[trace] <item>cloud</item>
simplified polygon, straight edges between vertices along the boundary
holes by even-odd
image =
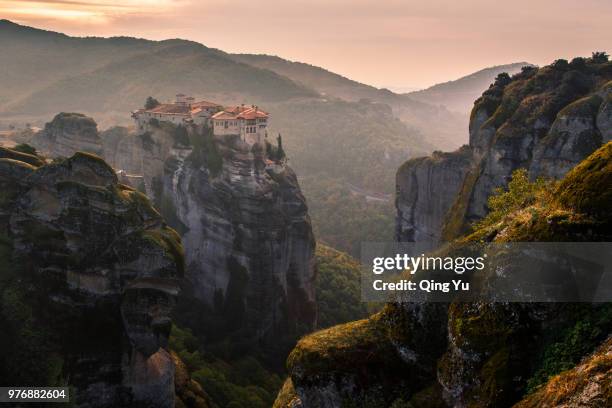
[[[171,0],[79,0],[4,0],[0,5],[0,12],[9,19],[25,22],[42,20],[81,24],[108,24],[119,18],[132,14],[144,12],[144,14],[153,13],[164,13],[181,4],[181,1]]]
[[[546,64],[557,58],[570,58],[577,55],[589,55],[591,51],[608,47],[612,32],[609,17],[612,13],[612,3],[608,0],[514,0],[510,2],[483,0],[257,0],[0,0],[0,15],[24,24],[64,32],[71,35],[132,36],[154,39],[185,38],[230,52],[265,53],[318,65],[363,82],[423,86],[461,76],[487,66],[519,61]]]

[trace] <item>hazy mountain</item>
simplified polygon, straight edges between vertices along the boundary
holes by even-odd
[[[429,153],[440,144],[429,143],[427,139],[445,133],[430,125],[438,122],[448,124],[451,120],[436,120],[432,118],[449,117],[447,111],[343,78],[327,71],[327,76],[344,85],[335,87],[335,95],[320,96],[321,90],[310,87],[316,80],[309,82],[262,67],[248,64],[227,53],[185,40],[152,41],[130,38],[76,38],[57,33],[22,26],[3,20],[0,24],[0,85],[3,90],[0,100],[0,120],[4,125],[29,122],[40,127],[60,112],[79,112],[91,116],[101,129],[116,125],[132,125],[130,112],[142,106],[148,95],[164,101],[181,92],[225,104],[240,103],[257,103],[272,114],[270,137],[273,143],[277,132],[282,132],[284,146],[309,198],[345,190],[349,184],[377,192],[392,193],[394,186],[394,169],[408,158]],[[365,203],[359,206],[369,214],[354,214],[351,195],[343,197],[342,206],[334,198],[323,202],[313,218],[314,227],[328,224],[327,214],[361,221],[364,229],[379,230],[381,210]],[[333,245],[352,240],[346,238],[338,239],[324,234],[319,238]],[[351,224],[334,232],[341,237],[353,236]],[[384,212],[385,225],[392,225],[393,210],[388,205]],[[379,240],[391,239],[393,232],[391,228],[375,237]],[[351,242],[339,247],[347,249],[359,246]],[[389,103],[394,99],[403,99],[405,103]],[[361,96],[346,97],[351,92]]]
[[[0,22],[0,64],[5,68],[0,75],[0,84],[4,90],[0,108],[0,114],[41,116],[55,114],[58,110],[87,112],[99,119],[112,115],[130,118],[128,112],[141,105],[144,98],[152,94],[162,99],[170,98],[180,91],[211,99],[217,98],[227,103],[248,100],[254,102],[283,100],[288,98],[317,96],[315,92],[297,84],[271,71],[261,69],[237,62],[222,52],[190,41],[172,40],[157,42],[127,38],[75,38],[56,33],[23,27],[5,20]]]
[[[474,102],[489,85],[494,82],[495,77],[501,72],[505,72],[511,75],[520,71],[522,66],[533,65],[526,62],[519,62],[510,64],[500,65],[483,69],[458,79],[438,84],[422,90],[408,93],[406,95],[416,100],[435,105],[442,105],[453,111],[464,113],[469,113],[473,106]]]
[[[41,126],[59,112],[80,112],[93,117],[101,128],[132,123],[130,112],[142,105],[148,95],[164,101],[179,92],[226,104],[241,103],[259,103],[272,114],[271,131],[281,133],[293,166],[301,180],[307,197],[325,197],[313,205],[313,224],[321,240],[355,254],[354,249],[359,247],[357,231],[369,231],[373,239],[382,240],[390,239],[393,233],[391,227],[393,214],[388,203],[374,204],[351,194],[337,196],[335,192],[361,188],[373,193],[392,193],[394,189],[394,168],[409,158],[430,153],[433,149],[452,150],[467,142],[468,113],[453,113],[441,105],[452,105],[453,95],[448,102],[431,104],[416,99],[413,95],[399,94],[357,82],[319,67],[267,55],[231,54],[190,41],[176,39],[157,41],[123,37],[109,38],[86,37],[78,38],[19,25],[6,20],[0,20],[0,88],[0,123],[29,123]],[[475,96],[488,87],[490,81],[482,74],[475,75],[482,85],[472,78],[458,81],[476,87]],[[332,233],[325,228],[331,216],[347,220],[346,228],[336,228]],[[359,221],[358,229],[353,221]]]
[[[407,94],[399,94],[383,88],[381,89],[355,81],[327,70],[323,68],[308,64],[286,60],[276,56],[247,54],[233,54],[232,57],[239,61],[261,68],[271,70],[296,82],[315,90],[322,96],[328,98],[338,98],[348,101],[360,102],[365,99],[376,102],[387,104],[393,108],[393,114],[400,119],[407,125],[417,129],[429,143],[439,149],[446,150],[458,147],[467,142],[467,111],[459,114],[450,111],[440,103],[431,104],[417,99]],[[489,83],[477,90],[486,89]],[[481,93],[477,92],[471,102]]]
[[[379,100],[392,98],[399,96],[387,90],[382,90],[369,85],[358,82],[332,72],[320,67],[300,62],[290,61],[279,57],[262,54],[232,54],[232,57],[238,61],[261,68],[270,70],[287,77],[295,81],[315,90],[324,96],[328,96],[337,97],[349,101],[357,101],[364,98]]]

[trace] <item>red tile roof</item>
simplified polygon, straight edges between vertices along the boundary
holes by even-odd
[[[269,114],[265,111],[261,110],[257,107],[253,107],[253,108],[245,110],[238,115],[238,118],[243,119],[251,119],[264,118],[268,118]]]
[[[235,106],[233,107],[227,107],[222,111],[212,116],[213,119],[222,120],[226,120],[241,119],[248,120],[260,118],[269,118],[269,114],[255,106]]]
[[[202,100],[202,101],[195,102],[191,104],[192,109],[195,108],[223,108],[223,106],[217,103]]]
[[[217,113],[212,116],[212,119],[223,120],[232,120],[237,119],[237,117],[235,113],[224,111],[222,111]]]

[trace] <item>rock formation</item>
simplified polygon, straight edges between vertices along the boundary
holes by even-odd
[[[397,221],[397,235],[400,241],[415,242],[431,241],[436,244],[440,239],[440,232],[443,226],[443,215],[448,212],[455,198],[459,194],[470,168],[472,159],[472,150],[466,146],[455,152],[451,153],[436,152],[430,157],[416,158],[407,162],[398,170],[397,179],[396,207],[398,212]]]
[[[254,338],[271,343],[290,333],[297,334],[313,328],[316,320],[314,293],[314,239],[305,201],[294,173],[287,164],[267,159],[263,148],[258,145],[249,146],[238,138],[213,139],[206,131],[193,137],[208,140],[206,149],[197,148],[197,143],[186,149],[174,148],[166,161],[161,194],[154,193],[163,212],[169,212],[168,217],[181,223],[186,252],[187,278],[191,283],[191,292],[195,298],[215,308],[236,328],[244,329]]]
[[[166,350],[172,311],[179,288],[178,278],[184,273],[184,258],[180,238],[163,220],[144,195],[118,182],[115,171],[99,157],[79,152],[68,158],[44,165],[39,157],[1,150],[0,155],[0,231],[0,299],[0,319],[3,327],[1,341],[3,349],[0,372],[3,385],[70,385],[74,391],[73,400],[78,407],[112,407],[123,406],[174,407],[174,362]]]
[[[550,376],[572,367],[612,333],[612,307],[608,304],[452,303],[392,303],[368,319],[334,327],[302,338],[287,360],[290,376],[277,399],[274,408],[303,407],[469,407],[510,406],[522,400],[522,406],[535,406],[539,403],[579,401],[582,406],[596,406],[602,401],[610,401],[610,391],[603,379],[610,376],[610,368],[599,359],[549,381]],[[411,160],[399,169],[397,178],[398,240],[428,240],[433,246],[442,239],[454,239],[454,246],[472,242],[583,241],[610,241],[612,222],[608,209],[612,200],[612,151],[610,114],[612,63],[594,59],[561,61],[538,70],[529,68],[511,78],[501,75],[475,104],[470,125],[470,145],[450,154],[436,153],[430,158]],[[466,229],[466,224],[487,214],[487,200],[495,187],[506,186],[514,169],[526,167],[532,178],[543,176],[563,179],[535,201],[526,202],[494,224],[482,224],[469,235],[458,238]],[[580,370],[590,371],[596,376],[588,383]]]
[[[188,286],[184,296],[191,296],[220,314],[226,321],[228,311],[233,309],[233,328],[247,328],[253,339],[274,341],[279,334],[302,333],[313,328],[316,318],[314,295],[314,239],[305,201],[293,171],[285,162],[268,160],[269,147],[257,145],[253,148],[234,138],[213,138],[209,129],[183,128],[163,122],[140,134],[121,127],[115,127],[98,133],[93,119],[76,114],[60,114],[30,141],[37,148],[55,155],[68,155],[80,150],[102,152],[102,157],[117,170],[119,179],[150,196],[167,221],[182,234],[186,255]]]
[[[487,199],[495,188],[506,185],[513,171],[521,167],[529,169],[530,177],[561,178],[570,169],[612,137],[611,115],[612,109],[612,63],[593,59],[575,58],[571,63],[561,60],[542,68],[525,67],[523,71],[511,77],[501,74],[474,104],[469,127],[469,145],[451,153],[435,153],[432,157],[412,160],[403,165],[397,173],[397,240],[402,241],[427,241],[434,245],[441,241],[453,239],[465,231],[470,223],[483,217],[487,212]]]
[[[612,308],[611,304],[475,303],[390,303],[380,312],[367,319],[330,328],[304,337],[290,355],[287,363],[290,375],[275,404],[275,408],[336,408],[346,406],[386,408],[399,406],[427,408],[511,406],[523,399],[518,406],[544,406],[537,403],[580,402],[579,406],[599,406],[600,402],[610,400],[610,388],[605,381],[612,373],[606,357],[606,346],[579,367],[554,378],[550,377],[579,363],[581,357],[591,352],[612,333]],[[569,172],[550,194],[553,199],[545,198],[517,210],[498,223],[474,232],[456,243],[478,241],[510,242],[521,241],[609,241],[612,237],[612,217],[607,209],[612,201],[612,142],[608,142]],[[583,370],[593,374],[590,379]]]
[[[43,130],[33,135],[29,143],[38,149],[40,152],[49,157],[69,157],[77,151],[81,151],[98,155],[102,155],[103,150],[101,139],[99,135],[96,122],[91,118],[82,114],[76,113],[60,113],[54,117],[52,121],[46,124]]]

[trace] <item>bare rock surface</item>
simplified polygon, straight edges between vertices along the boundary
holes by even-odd
[[[17,364],[13,377],[30,381],[40,375],[40,381],[59,385],[65,378],[74,389],[76,405],[80,407],[108,407],[127,406],[174,407],[174,364],[166,350],[173,309],[179,289],[179,277],[183,274],[184,262],[180,237],[165,222],[143,194],[119,183],[114,170],[100,158],[86,153],[76,153],[69,158],[37,166],[11,158],[0,158],[0,183],[3,192],[0,205],[3,245],[11,250],[1,254],[11,262],[2,272],[4,300],[9,292],[13,303],[22,300],[24,310],[31,310],[31,315],[10,327],[4,336],[15,337],[15,347],[23,349],[26,358],[38,358],[36,371],[30,374],[19,353],[8,355],[6,365]],[[12,304],[3,302],[2,317],[11,320],[6,314]],[[37,326],[34,332],[27,331],[30,324]],[[13,273],[20,278],[13,280]]]

